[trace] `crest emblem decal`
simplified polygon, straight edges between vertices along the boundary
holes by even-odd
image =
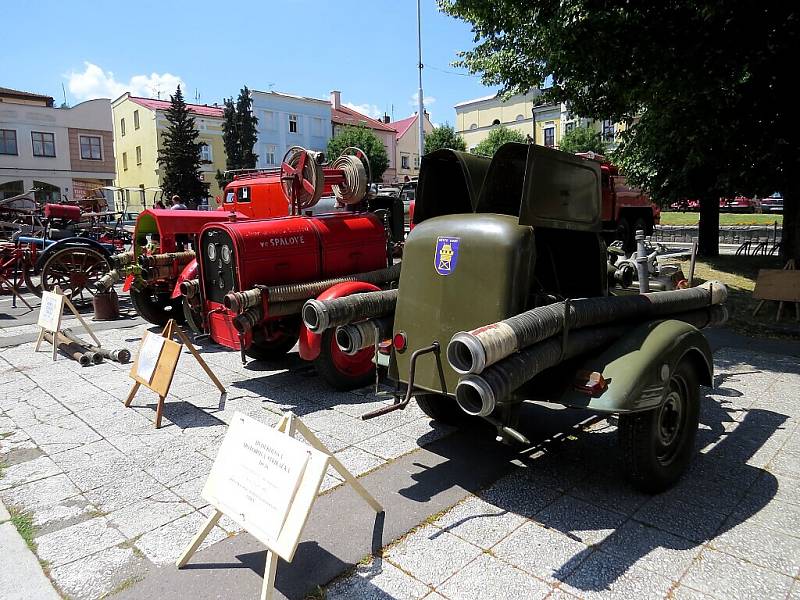
[[[459,250],[460,239],[451,237],[439,237],[437,241],[434,259],[434,267],[437,273],[441,275],[449,275],[453,273],[457,265]]]

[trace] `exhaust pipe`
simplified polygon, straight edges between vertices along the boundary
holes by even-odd
[[[484,326],[468,332],[459,332],[454,335],[447,348],[447,357],[453,369],[460,374],[478,374],[488,367],[520,350],[549,338],[563,331],[566,319],[571,330],[623,320],[640,320],[649,318],[662,317],[724,303],[727,297],[727,290],[723,283],[707,282],[701,286],[694,288],[627,296],[590,298],[555,303],[538,307],[496,323]]]
[[[347,355],[353,355],[362,350],[368,348],[374,348],[375,344],[391,337],[393,324],[393,317],[381,317],[383,318],[373,319],[356,323],[337,327],[335,337],[337,344],[342,352]]]
[[[470,415],[486,416],[492,413],[498,405],[510,400],[512,393],[546,369],[588,351],[598,349],[621,337],[630,330],[630,324],[586,328],[571,332],[567,339],[567,345],[563,346],[561,338],[552,338],[528,347],[491,366],[480,374],[469,374],[460,379],[455,390],[456,400],[459,406]],[[713,306],[703,309],[679,314],[669,317],[692,324],[700,329],[723,324],[729,318],[726,306]]]
[[[307,328],[314,333],[321,333],[327,329],[363,320],[390,315],[394,312],[398,296],[398,289],[360,293],[329,300],[323,300],[311,299],[306,302],[302,311],[303,320]]]

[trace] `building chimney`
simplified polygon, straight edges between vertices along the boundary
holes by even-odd
[[[383,123],[388,124],[390,123],[391,119],[389,115],[385,113],[383,119]]]
[[[332,90],[330,98],[332,108],[337,110],[341,108],[341,92],[337,90]]]

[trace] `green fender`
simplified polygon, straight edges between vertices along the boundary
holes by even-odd
[[[699,383],[711,386],[713,381],[713,362],[711,350],[705,337],[696,327],[676,319],[646,323],[633,329],[598,356],[587,361],[579,367],[579,371],[600,372],[607,383],[607,389],[595,397],[573,389],[566,392],[556,402],[573,407],[579,407],[606,413],[622,413],[643,411],[658,407],[665,397],[670,376],[682,360],[688,360],[694,365]]]

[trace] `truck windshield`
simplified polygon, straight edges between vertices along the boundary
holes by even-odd
[[[226,193],[224,202],[227,204],[235,202],[234,201],[234,192],[232,191],[227,191]]]

